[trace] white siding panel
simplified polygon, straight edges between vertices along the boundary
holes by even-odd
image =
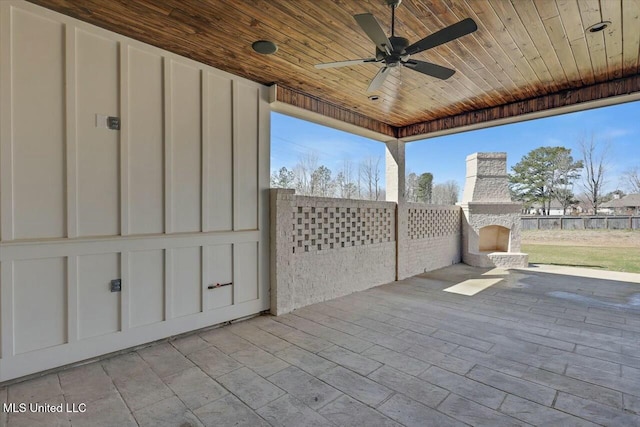
[[[66,177],[65,173],[64,120],[64,28],[62,24],[24,11],[13,9],[13,51],[22,53],[15,56],[12,65],[13,89],[13,143],[14,233],[16,239],[64,237],[66,233],[65,198]]]
[[[235,218],[234,229],[239,230],[256,230],[258,226],[258,133],[260,121],[258,115],[258,103],[260,99],[260,90],[238,82],[237,97],[236,101],[238,105],[236,119],[237,125],[236,129],[237,135],[235,141],[236,147],[235,152],[236,156],[234,160],[238,173],[234,176],[238,179],[234,190],[238,193],[236,199],[237,204],[234,208]]]
[[[172,190],[173,232],[201,231],[201,225],[201,90],[200,70],[177,62],[172,62],[171,66],[172,78],[171,86],[172,114]]]
[[[209,231],[227,231],[232,229],[233,202],[232,198],[233,184],[233,152],[232,83],[230,79],[214,75],[213,73],[208,73],[209,85],[208,101],[209,105],[209,140],[204,142],[209,144],[209,178],[209,194],[206,195],[209,206]]]
[[[187,248],[173,249],[173,276],[171,300],[172,310],[172,317],[180,317],[185,315],[197,313],[201,311],[201,276],[201,247],[191,247]]]
[[[130,298],[130,321],[132,327],[154,323],[162,321],[164,317],[164,251],[160,250],[152,251],[137,251],[129,253],[130,259],[130,283],[124,283],[124,286],[129,286]]]
[[[265,98],[266,87],[21,0],[0,0],[0,198],[2,245],[0,252],[1,341],[0,382],[254,314],[268,308],[268,204],[261,189],[269,188],[269,108]],[[96,115],[121,117],[121,131],[109,130],[96,120]],[[110,280],[122,278],[122,292],[110,293]],[[208,290],[208,284],[230,282],[234,285]]]
[[[208,264],[207,268],[208,276],[205,282],[207,286],[210,285],[223,284],[233,282],[233,245],[229,244],[227,245],[219,245],[207,247],[207,260]],[[215,289],[205,290],[205,297],[204,306],[206,310],[228,306],[233,304],[233,286],[226,286]]]
[[[14,329],[15,353],[18,354],[62,344],[66,342],[67,322],[66,310],[67,298],[67,282],[66,259],[62,257],[33,260],[15,261],[14,266]]]
[[[119,254],[109,253],[110,254],[84,255],[78,257],[78,304],[79,326],[79,339],[88,338],[118,331],[120,324],[120,292],[110,292],[110,280],[120,278],[120,263]],[[128,286],[124,282],[122,286]]]
[[[236,147],[235,152],[237,157],[234,161],[234,166],[238,169],[235,186],[237,204],[234,208],[235,217],[234,230],[240,230],[257,229],[258,207],[258,144],[259,140],[258,125],[259,121],[258,106],[260,91],[256,88],[238,82],[237,101],[237,136],[235,140]]]
[[[83,31],[77,31],[77,141],[78,163],[78,228],[80,236],[118,235],[120,231],[119,226],[119,131],[96,127],[96,114],[111,116],[119,116],[119,73],[118,42]]]
[[[240,243],[234,245],[234,304],[254,300],[258,298],[258,244],[253,241],[248,243]]]
[[[162,233],[164,229],[164,219],[163,168],[164,164],[163,141],[163,65],[161,56],[143,51],[132,47],[129,51],[129,117],[127,122],[129,135],[129,182],[130,234]]]

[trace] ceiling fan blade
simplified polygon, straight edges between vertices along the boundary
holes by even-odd
[[[448,42],[473,32],[477,30],[477,25],[470,17],[457,23],[442,29],[432,34],[409,46],[405,50],[407,54],[412,55]]]
[[[347,66],[360,64],[364,63],[377,62],[375,58],[369,58],[367,59],[361,59],[342,61],[326,63],[318,64],[315,65],[315,68],[319,69],[334,68],[343,67]]]
[[[354,18],[363,30],[382,52],[389,52],[393,50],[393,47],[387,36],[374,16],[369,13],[354,15]]]
[[[452,76],[455,72],[455,70],[451,69],[438,65],[424,61],[410,59],[406,62],[404,64],[406,67],[418,72],[434,77],[445,80]]]
[[[381,68],[374,78],[372,80],[367,90],[368,92],[372,92],[376,90],[382,85],[390,71],[390,68],[385,66],[385,67]]]

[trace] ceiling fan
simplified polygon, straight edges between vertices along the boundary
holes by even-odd
[[[355,20],[367,35],[376,45],[375,57],[369,58],[317,64],[315,68],[319,69],[345,67],[365,63],[384,63],[384,65],[369,84],[367,91],[371,92],[377,90],[383,83],[392,68],[404,66],[415,71],[444,80],[452,76],[456,71],[427,61],[410,59],[410,56],[443,44],[473,32],[477,30],[477,26],[473,19],[468,18],[431,34],[412,44],[404,37],[399,37],[394,35],[395,15],[395,10],[400,4],[402,0],[386,0],[392,11],[391,28],[391,36],[387,37],[384,31],[374,16],[369,13],[354,15]]]

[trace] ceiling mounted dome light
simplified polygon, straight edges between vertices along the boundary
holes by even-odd
[[[253,50],[261,54],[266,55],[270,55],[276,53],[278,49],[277,45],[274,42],[265,40],[260,40],[253,43],[252,46]]]
[[[608,27],[612,23],[609,21],[603,21],[592,25],[586,29],[588,32],[593,33],[602,31]]]

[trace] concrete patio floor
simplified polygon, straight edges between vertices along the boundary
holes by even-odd
[[[503,426],[509,425],[588,426],[593,425],[640,426],[640,275],[620,275],[559,268],[533,268],[505,273],[457,265],[301,309],[282,317],[262,316],[216,329],[212,329],[1,388],[0,399],[4,402],[86,403],[86,413],[1,414],[0,425],[19,426],[278,426],[447,426],[452,425]],[[497,283],[471,296],[442,291],[458,283],[477,278],[494,279]],[[566,273],[597,276],[602,278],[573,276]]]

